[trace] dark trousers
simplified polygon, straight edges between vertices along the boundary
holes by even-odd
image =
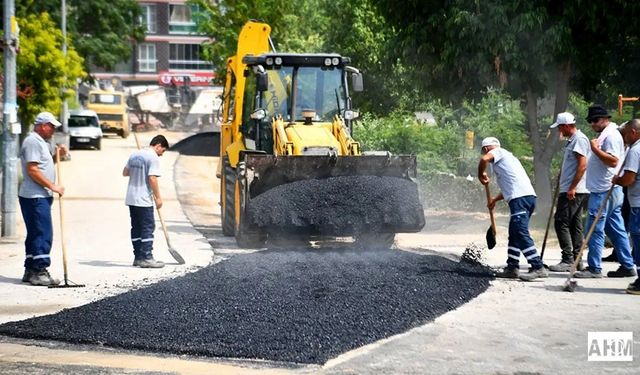
[[[155,223],[153,207],[147,207],[129,206],[131,222],[131,238],[135,259],[148,259],[152,258],[153,243],[154,237]]]
[[[28,269],[38,270],[42,270],[50,266],[50,254],[53,238],[53,232],[51,212],[51,206],[53,201],[53,197],[45,198],[29,198],[19,197],[19,202],[27,233],[25,241],[25,251],[26,255],[24,267]]]
[[[538,269],[544,266],[538,254],[533,240],[530,235],[529,228],[529,220],[535,209],[536,201],[536,197],[531,195],[512,199],[509,203],[510,213],[511,213],[509,225],[508,250],[508,254],[507,263],[508,267],[517,268],[519,264],[520,253],[522,253],[533,269]]]
[[[583,216],[588,200],[589,194],[576,194],[574,200],[569,200],[566,193],[559,193],[557,201],[557,205],[554,218],[555,229],[562,252],[562,261],[568,263],[573,262],[583,242]]]

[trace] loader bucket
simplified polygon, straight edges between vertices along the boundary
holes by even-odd
[[[361,156],[281,156],[249,154],[244,156],[248,190],[247,217],[251,225],[265,232],[278,232],[335,236],[348,236],[363,233],[383,233],[418,232],[424,225],[424,211],[419,198],[417,185],[413,180],[416,174],[416,156],[365,155]]]

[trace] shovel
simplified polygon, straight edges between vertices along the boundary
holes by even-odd
[[[553,216],[554,210],[558,195],[559,191],[560,174],[559,172],[553,196],[552,203],[546,225],[545,233],[542,245],[541,253],[540,257],[542,262],[543,260],[547,242],[550,227],[550,223]],[[547,264],[543,264],[545,268],[549,269]],[[562,163],[561,166],[562,169]]]
[[[488,249],[493,249],[496,245],[496,223],[494,215],[493,209],[489,209],[489,212],[491,221],[491,225],[488,229],[486,235],[486,241]],[[491,195],[488,183],[485,187],[487,202],[488,204],[491,199]]]

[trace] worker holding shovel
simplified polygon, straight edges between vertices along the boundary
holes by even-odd
[[[637,275],[631,254],[631,249],[621,213],[621,209],[623,202],[623,194],[621,186],[612,185],[612,180],[620,168],[624,157],[624,142],[616,124],[609,121],[610,116],[605,108],[597,104],[588,108],[587,120],[591,125],[593,130],[600,134],[598,138],[591,140],[591,154],[587,160],[586,186],[590,193],[588,201],[588,215],[586,225],[589,229],[594,222],[596,222],[591,236],[588,241],[588,268],[573,274],[577,278],[602,278],[602,252],[604,248],[604,238],[605,232],[612,242],[621,265],[617,270],[608,272],[607,277],[631,277]],[[602,215],[598,217],[601,205],[604,209]]]
[[[55,177],[54,161],[48,140],[52,138],[55,131],[61,124],[50,112],[41,112],[36,118],[33,131],[24,139],[20,152],[20,156],[24,178],[18,193],[20,207],[27,231],[25,242],[26,259],[24,264],[25,270],[22,280],[33,285],[48,286],[60,284],[60,280],[52,278],[47,269],[51,265],[50,254],[53,238],[53,231],[51,209],[54,192],[62,196],[64,192],[64,187],[54,183]]]
[[[586,173],[587,158],[590,153],[590,143],[588,137],[577,128],[575,118],[570,112],[558,113],[556,120],[550,127],[552,129],[557,128],[562,137],[567,140],[564,152],[562,166],[559,179],[559,191],[554,219],[555,229],[562,252],[562,258],[560,263],[550,266],[549,270],[556,272],[569,272],[583,242],[583,222],[582,218],[589,195],[586,186],[585,171]]]
[[[482,155],[478,167],[478,175],[480,182],[484,185],[489,184],[490,179],[486,172],[487,166],[492,165],[501,192],[495,197],[491,198],[488,203],[489,209],[493,209],[497,201],[505,199],[510,209],[507,267],[497,272],[495,277],[514,279],[518,278],[527,281],[548,277],[548,273],[544,266],[529,232],[529,220],[535,208],[536,200],[536,194],[528,176],[521,163],[512,153],[501,147],[498,139],[494,137],[487,137],[482,142]],[[519,275],[519,264],[520,252],[524,255],[531,267],[527,274]]]
[[[640,269],[640,174],[640,119],[634,119],[624,124],[621,130],[625,144],[631,145],[624,163],[622,176],[613,178],[612,183],[618,185],[628,187],[628,196],[630,207],[629,230],[633,247],[633,252],[636,269],[636,274]],[[634,282],[630,284],[626,290],[628,294],[640,295],[640,278],[637,278]]]
[[[155,225],[154,210],[154,202],[157,208],[162,207],[162,200],[157,179],[160,175],[160,167],[159,158],[170,147],[164,135],[158,135],[151,139],[149,147],[134,152],[129,158],[123,170],[123,176],[128,176],[129,180],[125,204],[129,206],[131,222],[131,238],[134,254],[133,266],[144,268],[164,268],[164,263],[154,259],[152,255]]]

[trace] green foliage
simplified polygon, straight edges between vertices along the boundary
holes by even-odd
[[[140,7],[135,0],[67,0],[67,24],[68,34],[77,52],[84,58],[85,66],[87,71],[91,64],[109,69],[113,68],[117,63],[124,61],[130,57],[132,52],[131,40],[143,41],[144,35],[144,28],[139,22],[141,11]],[[22,0],[16,2],[16,15],[22,18],[36,14],[48,13],[57,26],[61,28],[61,0]]]
[[[261,20],[271,26],[271,37],[278,51],[297,52],[320,52],[323,40],[319,26],[326,22],[320,5],[321,0],[221,0],[214,3],[208,0],[189,0],[190,4],[198,5],[201,13],[197,20],[198,30],[212,38],[215,42],[204,46],[205,58],[213,63],[218,83],[222,83],[225,77],[226,59],[236,54],[238,35],[244,24],[251,19]]]
[[[27,131],[38,112],[46,110],[55,113],[59,112],[62,104],[62,93],[65,88],[75,87],[76,80],[85,75],[83,68],[83,60],[71,45],[68,49],[66,59],[61,49],[63,40],[62,34],[50,18],[46,12],[38,15],[30,15],[25,18],[18,18],[20,29],[20,53],[17,58],[17,76],[18,84],[21,94],[18,99],[19,114],[23,127],[23,133]]]

